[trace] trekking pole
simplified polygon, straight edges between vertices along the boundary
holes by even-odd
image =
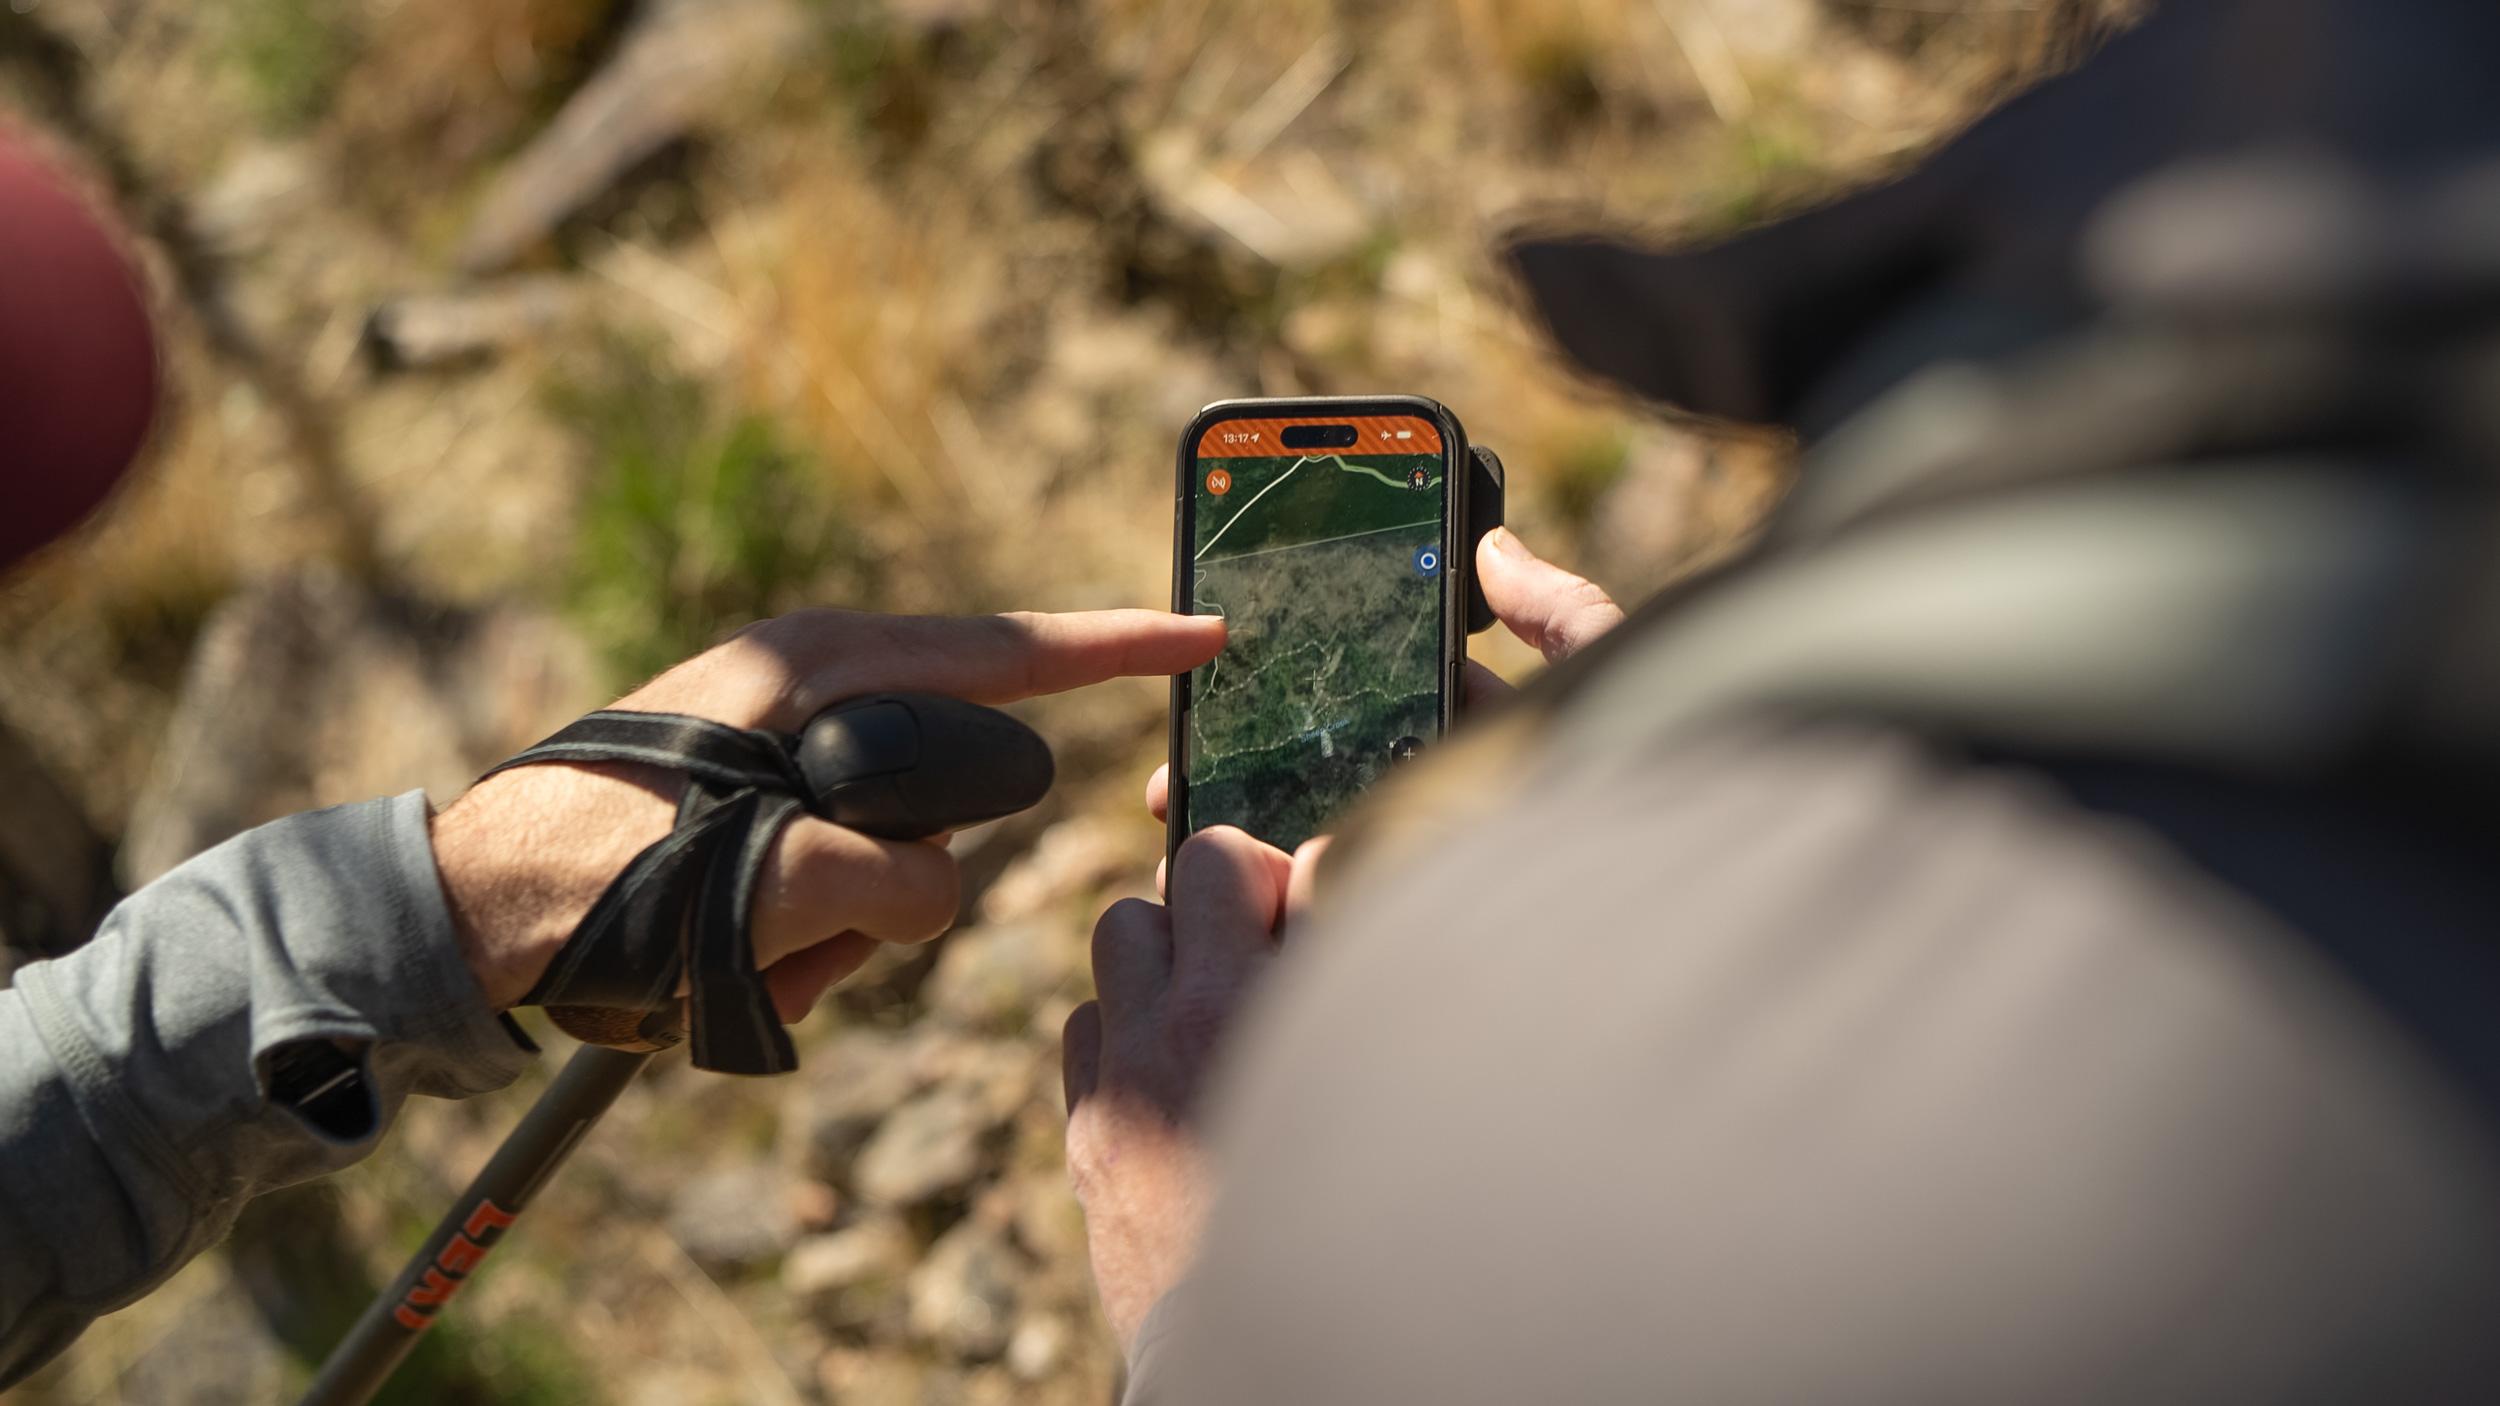
[[[387,1290],[367,1309],[327,1361],[303,1398],[306,1406],[353,1406],[370,1400],[547,1179],[654,1054],[586,1045],[579,1048],[499,1147]]]
[[[930,695],[886,694],[838,705],[812,719],[794,748],[813,813],[883,839],[917,839],[1020,811],[1041,799],[1052,779],[1048,746],[1021,724],[994,710]],[[561,1164],[657,1051],[585,1044],[573,1054],[387,1289],[365,1311],[301,1397],[301,1406],[362,1406],[372,1398]],[[644,1017],[639,1028],[657,1044],[675,1043],[674,1010]]]

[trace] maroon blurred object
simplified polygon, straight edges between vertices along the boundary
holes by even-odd
[[[156,403],[158,372],[154,343],[137,272],[103,223],[24,149],[0,134],[0,570],[67,532],[102,503],[146,439]]]

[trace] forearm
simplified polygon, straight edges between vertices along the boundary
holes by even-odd
[[[250,1196],[347,1166],[371,1150],[408,1094],[460,1097],[501,1087],[518,1073],[526,1054],[495,1018],[464,962],[435,876],[422,795],[415,794],[289,818],[238,837],[179,868],[116,908],[93,943],[67,958],[27,967],[0,997],[0,1386],[64,1346],[92,1318],[137,1298],[223,1234]],[[311,1044],[351,1052],[364,1091],[316,1123],[272,1096],[271,1081],[288,1050]]]

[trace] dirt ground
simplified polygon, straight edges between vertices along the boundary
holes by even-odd
[[[0,9],[0,122],[45,149],[130,231],[159,314],[169,392],[146,457],[100,518],[0,584],[0,725],[52,784],[0,797],[26,825],[77,836],[125,887],[244,827],[300,807],[422,787],[446,801],[481,767],[743,620],[813,602],[921,612],[1159,604],[1168,596],[1171,441],[1200,403],[1227,395],[1417,391],[1444,401],[1511,465],[1513,524],[1632,602],[1740,541],[1783,491],[1789,451],[1778,435],[1627,404],[1561,369],[1503,278],[1500,239],[1521,226],[1628,229],[1700,241],[1886,175],[2078,47],[2123,4],[1976,0],[586,0],[44,0]],[[781,1081],[717,1080],[670,1060],[630,1093],[410,1365],[397,1399],[434,1402],[1105,1402],[1119,1364],[1091,1305],[1080,1223],[1060,1177],[1057,1029],[1087,990],[1085,931],[1113,897],[1149,892],[1160,836],[1137,797],[1162,748],[1163,689],[1143,681],[1033,706],[1065,782],[1043,810],[969,838],[966,925],[933,950],[882,959],[802,1029],[803,1072]],[[230,1243],[94,1331],[15,1400],[257,1403],[286,1396],[544,1080],[522,1086],[460,1106],[419,1101],[377,1157],[333,1182],[261,1202]],[[1514,641],[1483,636],[1478,655],[1514,675],[1534,662]]]

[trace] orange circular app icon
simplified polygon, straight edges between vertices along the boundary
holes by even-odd
[[[1206,487],[1210,493],[1219,496],[1227,494],[1232,486],[1232,478],[1228,471],[1220,467],[1209,472],[1206,479]]]

